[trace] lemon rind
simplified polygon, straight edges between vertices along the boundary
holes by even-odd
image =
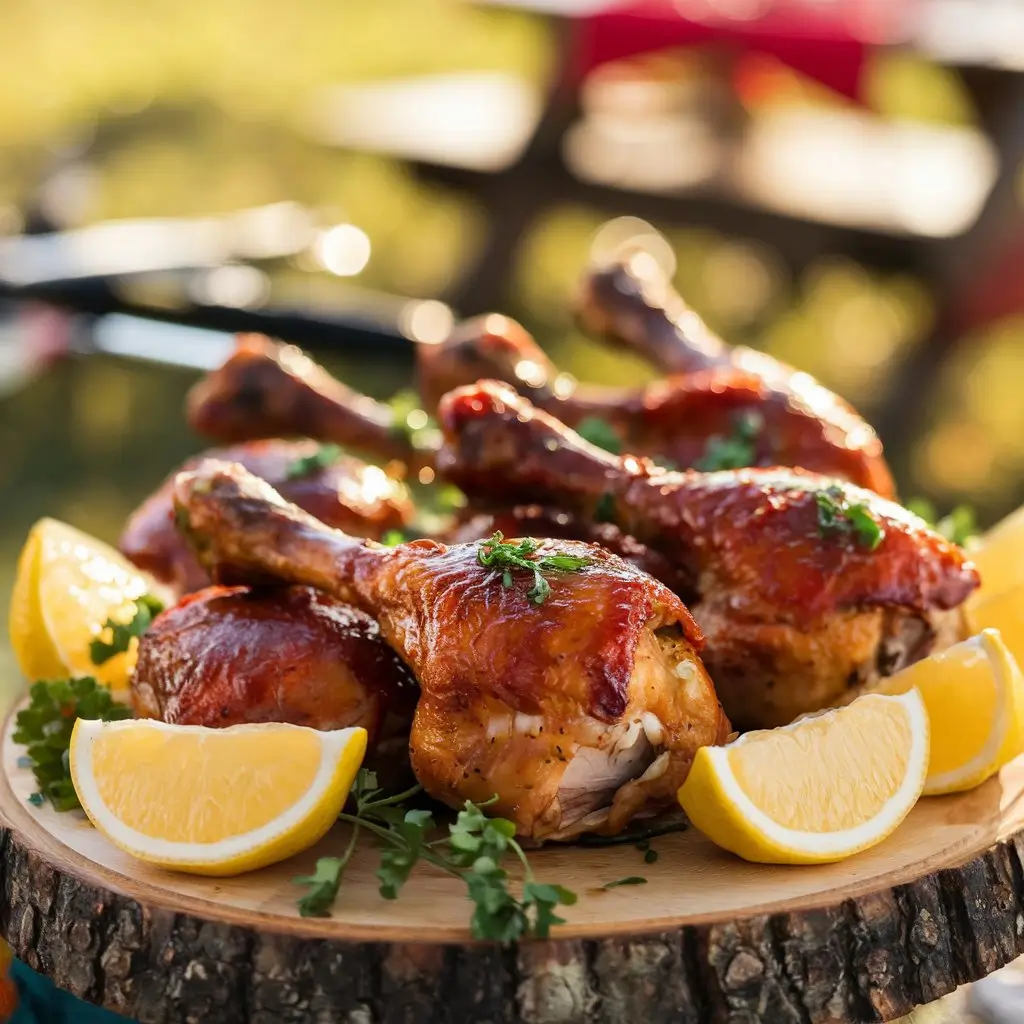
[[[996,702],[998,723],[992,730],[985,745],[974,758],[957,768],[926,778],[922,795],[931,796],[945,795],[979,785],[997,772],[1013,757],[1003,756],[1011,728],[1014,724],[1014,707],[1007,708],[1007,703],[1013,699],[1013,679],[1006,676],[1013,673],[1014,666],[1006,660],[1011,657],[1002,642],[993,639],[999,632],[994,629],[986,629],[962,642],[964,646],[973,645],[981,648],[993,669],[993,675],[997,687]]]
[[[365,746],[365,730],[360,727],[329,731],[319,731],[299,726],[317,737],[321,751],[320,762],[308,790],[286,811],[259,828],[211,843],[185,843],[159,839],[145,834],[127,825],[110,810],[102,799],[92,773],[92,752],[95,741],[103,734],[120,730],[146,728],[162,731],[209,733],[210,729],[200,726],[169,725],[155,720],[129,720],[106,722],[80,719],[76,724],[73,740],[72,772],[74,785],[84,810],[94,825],[117,846],[140,859],[156,861],[165,866],[192,866],[215,865],[251,857],[300,825],[322,801],[336,774],[343,751],[362,733]],[[282,728],[277,722],[232,726],[233,730],[272,732]]]
[[[927,773],[929,753],[929,724],[923,700],[916,688],[903,695],[891,696],[870,694],[858,699],[894,701],[903,704],[910,719],[912,742],[908,758],[908,769],[900,786],[877,815],[853,828],[830,832],[820,832],[791,829],[781,825],[754,804],[739,785],[729,761],[730,751],[743,744],[748,735],[742,736],[727,747],[703,748],[711,760],[715,776],[725,798],[732,806],[731,816],[743,819],[749,826],[749,830],[780,853],[790,853],[825,859],[843,857],[875,845],[896,829],[916,803],[922,792]],[[796,722],[778,728],[788,732],[799,727],[805,722]],[[824,713],[824,717],[833,717],[845,709],[838,709]]]

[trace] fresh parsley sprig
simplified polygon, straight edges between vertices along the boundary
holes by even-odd
[[[31,802],[39,805],[47,799],[57,811],[67,811],[81,806],[70,777],[69,752],[72,729],[77,719],[113,721],[129,718],[133,715],[130,708],[113,700],[109,688],[89,676],[76,679],[36,682],[30,689],[28,706],[17,713],[13,741],[27,746],[27,759],[40,789]]]
[[[833,485],[823,490],[815,492],[815,501],[817,505],[819,534],[824,537],[846,535],[852,535],[858,544],[872,551],[880,545],[885,536],[885,529],[870,510],[865,502],[851,502],[840,485]]]
[[[695,465],[696,469],[708,472],[723,470],[744,468],[753,464],[757,453],[756,443],[764,429],[764,420],[762,415],[755,411],[748,411],[739,415],[734,422],[733,432],[729,436],[711,435],[707,440],[704,452]]]
[[[510,589],[513,585],[513,570],[523,570],[533,574],[533,583],[526,594],[527,598],[538,605],[542,604],[550,594],[551,586],[542,574],[549,572],[576,572],[591,564],[593,560],[589,557],[564,554],[545,555],[537,559],[533,557],[540,548],[540,542],[532,538],[523,538],[514,542],[505,540],[501,531],[496,531],[490,539],[480,542],[477,553],[478,564],[501,574],[503,586]]]
[[[575,428],[576,433],[589,443],[613,454],[621,454],[622,448],[622,441],[615,429],[607,420],[597,416],[589,416],[580,421]]]
[[[132,639],[141,637],[148,629],[155,617],[164,610],[164,604],[160,599],[149,593],[135,600],[135,610],[130,620],[126,624],[109,618],[105,622],[98,637],[91,642],[89,649],[90,659],[94,665],[101,665],[115,656],[128,650]]]
[[[934,505],[925,498],[910,499],[906,505],[907,509],[920,517],[939,534],[948,540],[962,547],[968,546],[978,535],[976,515],[974,508],[967,505],[956,506],[946,516],[938,517]]]
[[[286,469],[285,478],[291,480],[303,478],[330,467],[343,453],[343,449],[335,443],[320,444],[314,451],[307,455],[295,459]]]
[[[575,894],[561,886],[537,882],[524,851],[515,839],[515,825],[506,819],[486,817],[481,806],[468,801],[444,837],[429,839],[436,826],[430,811],[404,805],[421,791],[418,786],[396,796],[382,796],[373,772],[360,770],[354,786],[355,812],[340,815],[352,826],[352,835],[342,857],[318,859],[314,874],[293,880],[310,888],[297,904],[303,916],[323,916],[329,913],[362,830],[372,833],[381,843],[381,861],[376,873],[381,897],[395,900],[420,859],[464,882],[474,906],[470,929],[476,939],[509,942],[524,936],[548,937],[551,925],[562,923],[554,908],[576,902]],[[501,864],[510,852],[523,864],[524,878],[521,896],[516,897],[510,889],[508,873]]]

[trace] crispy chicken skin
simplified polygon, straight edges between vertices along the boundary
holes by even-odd
[[[416,468],[429,463],[433,456],[417,451],[389,407],[346,387],[294,346],[281,344],[259,334],[240,334],[234,354],[220,367],[195,384],[187,399],[187,417],[192,429],[219,442],[226,443],[282,436],[310,437],[347,446],[382,461],[397,460]]]
[[[634,351],[664,373],[695,375],[700,387],[713,392],[717,382],[763,395],[765,426],[778,434],[776,457],[756,463],[798,466],[843,478],[889,498],[895,496],[895,484],[883,456],[881,443],[875,432],[851,406],[808,375],[753,349],[729,346],[712,333],[676,291],[655,262],[645,252],[633,252],[584,274],[575,309],[580,326],[591,334]],[[777,422],[784,409],[820,423],[820,434],[816,437],[811,424]],[[679,397],[674,401],[700,403],[699,399]],[[648,451],[627,445],[628,449],[644,455]],[[676,462],[683,467],[695,464],[681,459]],[[693,423],[700,423],[699,412],[695,410]],[[714,399],[704,399],[709,412]],[[680,378],[673,376],[663,386]]]
[[[478,564],[478,545],[417,541],[390,548],[351,539],[283,501],[273,489],[238,466],[210,461],[176,478],[175,497],[180,519],[206,567],[225,580],[272,578],[309,585],[362,608],[379,620],[383,636],[413,670],[422,690],[409,739],[413,770],[429,794],[453,806],[498,795],[492,811],[514,820],[519,834],[535,839],[564,838],[589,830],[617,832],[636,814],[670,806],[699,746],[723,741],[729,728],[698,654],[702,637],[682,602],[664,586],[601,548],[569,541],[545,542],[540,551],[584,555],[591,563],[578,572],[551,574],[549,596],[539,606],[527,597],[532,575],[517,571],[506,588],[500,574]]]
[[[617,436],[623,450],[668,461],[676,467],[698,467],[723,440],[732,437],[746,424],[753,424],[750,466],[797,466],[850,481],[890,497],[894,487],[874,432],[854,411],[808,378],[795,389],[791,380],[775,383],[753,371],[725,364],[691,373],[677,374],[635,390],[583,386],[559,371],[522,326],[506,317],[493,314],[464,322],[440,345],[421,345],[417,351],[419,389],[426,406],[434,409],[447,391],[486,378],[502,380],[570,427],[596,416],[606,422]]]
[[[286,498],[328,524],[355,535],[379,539],[390,529],[401,529],[411,522],[414,512],[406,487],[377,468],[348,455],[339,455],[328,466],[315,465],[305,472],[295,472],[297,461],[315,454],[321,448],[318,442],[308,440],[292,441],[276,439],[257,441],[209,451],[186,462],[180,469],[188,469],[208,457],[239,463],[277,488]],[[173,474],[129,517],[119,541],[119,550],[135,564],[184,594],[206,586],[210,580],[173,524]]]
[[[729,717],[741,728],[781,725],[799,714],[848,700],[857,688],[926,654],[938,642],[948,643],[961,629],[957,609],[978,584],[977,574],[960,549],[926,527],[916,516],[871,492],[799,470],[753,469],[704,474],[667,472],[640,458],[612,456],[589,444],[502,383],[482,382],[447,395],[438,412],[446,440],[438,462],[440,472],[479,502],[553,504],[583,518],[604,518],[673,560],[686,583],[675,583],[708,638],[704,658]],[[886,534],[876,549],[870,550],[849,532],[822,535],[816,494],[837,485],[850,502],[865,504]]]
[[[186,598],[157,617],[140,641],[138,663],[132,679],[132,701],[137,715],[176,724],[222,727],[246,723],[283,722],[324,730],[360,725],[369,731],[370,744],[407,732],[418,692],[409,670],[381,637],[378,624],[366,614],[326,594],[301,586],[261,588],[211,586]]]

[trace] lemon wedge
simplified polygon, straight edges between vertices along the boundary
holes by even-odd
[[[985,781],[1021,752],[1024,741],[1024,679],[1016,661],[996,629],[986,629],[979,634],[917,662],[884,681],[876,692],[899,694],[916,687],[922,696],[929,718],[931,745],[929,770],[923,791],[925,795],[938,795],[971,789]]]
[[[714,842],[748,860],[765,863],[804,864],[838,861],[879,843],[896,829],[920,797],[928,769],[929,731],[924,702],[915,690],[899,696],[867,694],[849,705],[775,729],[749,732],[726,746],[700,748],[678,797],[691,822]]]
[[[969,556],[979,571],[981,578],[981,587],[968,600],[968,609],[976,607],[998,595],[1015,588],[1024,587],[1024,505],[995,525],[970,549]]]
[[[223,729],[171,725],[153,720],[106,722],[78,719],[70,743],[70,772],[81,804],[94,825],[115,845],[147,863],[186,872],[214,876],[234,875],[283,860],[316,843],[337,819],[366,751],[367,733],[362,727],[323,732],[287,724],[240,725]]]
[[[12,597],[9,623],[11,645],[23,673],[31,680],[91,675],[117,689],[127,686],[136,658],[137,641],[133,640],[130,648],[97,667],[89,655],[90,643],[100,635],[106,620],[128,623],[136,612],[135,600],[149,592],[166,604],[173,604],[173,594],[147,574],[140,571],[110,546],[60,521],[43,518],[33,528],[20,555]]]
[[[996,630],[1000,633],[1002,640],[1019,665],[1024,664],[1024,583],[1006,590],[994,593],[979,600],[969,602],[966,607],[966,619],[968,627],[972,633],[988,630]]]

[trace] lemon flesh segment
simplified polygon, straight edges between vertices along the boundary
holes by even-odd
[[[1021,753],[1024,731],[1024,677],[998,630],[988,628],[978,635],[919,661],[886,680],[880,692],[901,693],[915,687],[920,691],[929,717],[931,744],[929,772],[924,789],[925,796],[965,791],[981,784]]]
[[[67,669],[55,648],[42,618],[39,596],[39,579],[41,542],[38,531],[32,530],[18,560],[14,585],[11,596],[9,619],[9,635],[11,647],[23,675],[32,681],[59,678],[67,674]]]
[[[362,727],[325,732],[284,724],[241,725],[224,729],[172,725],[150,720],[105,722],[78,720],[73,731],[70,752],[71,775],[81,803],[92,822],[114,845],[151,864],[192,873],[221,876],[253,870],[292,856],[317,842],[337,819],[365,754],[367,735]]]
[[[11,643],[24,674],[30,679],[91,675],[115,688],[126,688],[136,659],[137,640],[126,650],[98,666],[92,662],[88,647],[99,636],[107,619],[127,624],[135,613],[135,600],[149,592],[167,604],[173,603],[173,594],[147,574],[137,569],[113,548],[57,520],[43,518],[33,528],[20,558],[12,600],[10,623]]]
[[[1019,665],[1024,664],[1024,583],[969,605],[966,612],[967,626],[973,632],[980,632],[984,630],[994,630],[998,631],[1007,649]]]
[[[981,575],[981,587],[967,601],[969,610],[1004,592],[1017,587],[1024,587],[1024,505],[994,525],[968,553]]]
[[[788,864],[810,864],[840,860],[880,843],[897,828],[919,799],[927,773],[929,752],[928,718],[920,695],[914,690],[902,695],[865,695],[847,706],[776,729],[749,732],[728,746],[699,748],[691,771],[679,792],[679,801],[693,824],[718,845],[754,862]]]

